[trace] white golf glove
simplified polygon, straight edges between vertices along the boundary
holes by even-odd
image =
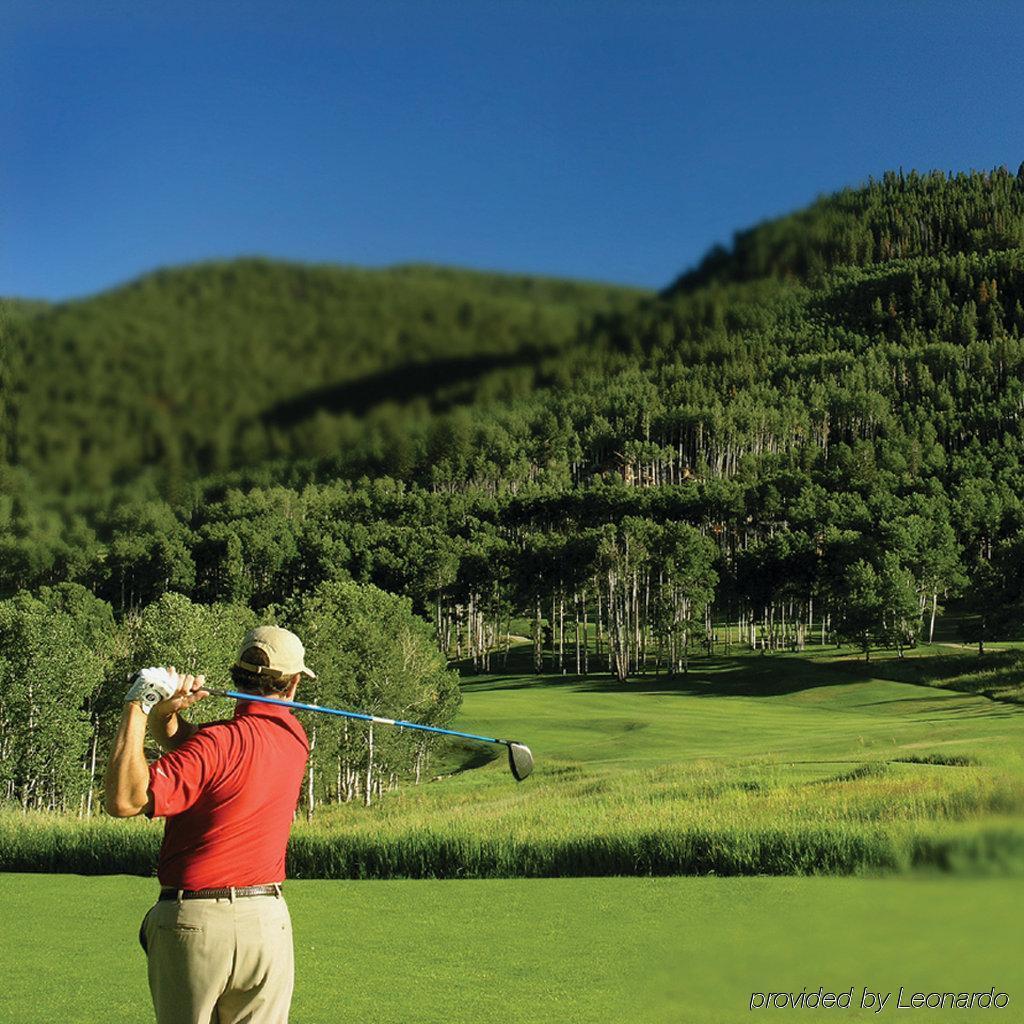
[[[157,703],[172,696],[178,691],[179,686],[164,667],[148,667],[136,673],[132,680],[132,684],[125,698],[125,703],[138,701],[147,716]]]

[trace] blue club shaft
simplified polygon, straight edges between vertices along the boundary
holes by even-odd
[[[484,742],[508,746],[515,741],[490,737],[400,720],[395,720],[368,714],[297,702],[283,700],[230,690],[211,690],[207,690],[211,695],[231,698],[237,700],[271,704],[299,710],[316,712],[381,724],[391,725],[403,728],[459,737]]]

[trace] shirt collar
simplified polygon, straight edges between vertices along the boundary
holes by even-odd
[[[275,717],[282,717],[293,714],[292,709],[276,702],[272,703],[260,701],[252,701],[239,699],[235,705],[234,717],[253,715]]]

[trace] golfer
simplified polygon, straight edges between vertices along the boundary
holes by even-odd
[[[163,889],[142,922],[139,939],[148,955],[148,978],[158,1024],[284,1024],[288,1018],[294,979],[294,960],[290,917],[282,894],[286,846],[309,753],[308,737],[290,709],[269,703],[239,701],[232,719],[195,726],[178,714],[206,696],[203,676],[181,675],[170,669],[146,669],[136,675],[128,694],[105,779],[105,807],[113,816],[128,817],[140,814],[166,818],[157,874]],[[276,699],[293,700],[301,677],[316,678],[306,665],[303,645],[293,632],[265,625],[247,634],[231,672],[234,688]],[[147,728],[166,753],[148,766],[143,750]]]

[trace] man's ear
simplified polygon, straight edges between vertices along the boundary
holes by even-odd
[[[302,674],[296,673],[292,678],[287,690],[284,696],[286,700],[293,701],[295,697],[299,682]]]

